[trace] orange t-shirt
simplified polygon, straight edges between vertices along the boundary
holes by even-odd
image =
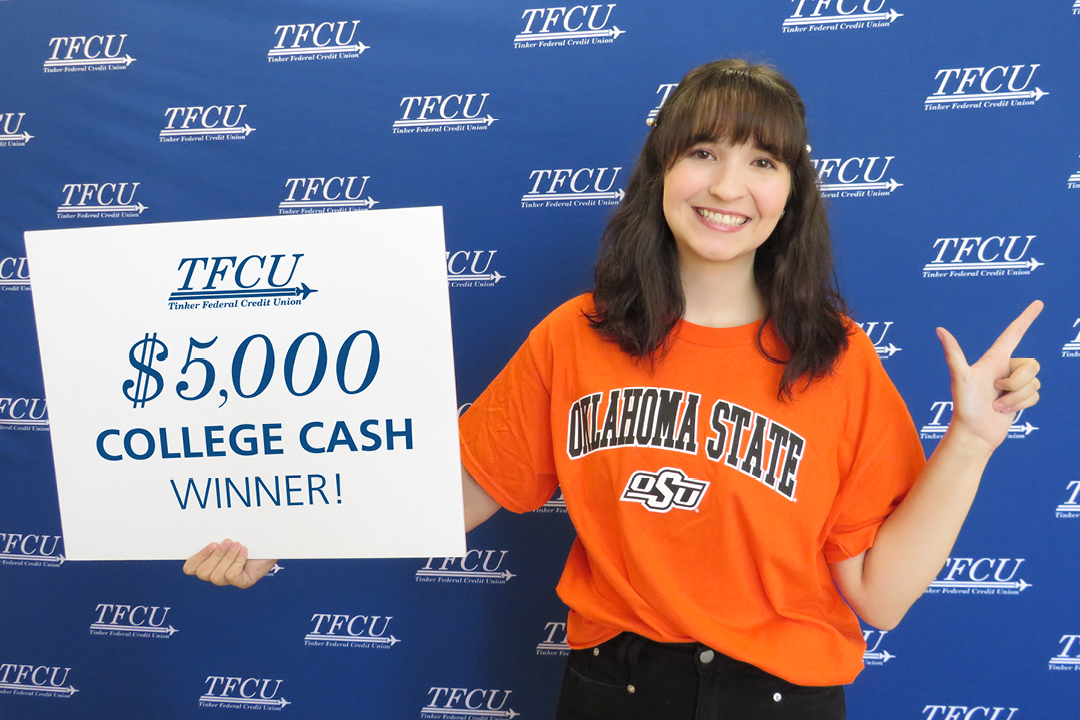
[[[591,647],[628,630],[661,642],[699,642],[801,685],[832,685],[850,682],[861,669],[865,645],[857,619],[835,586],[828,565],[871,548],[879,526],[906,493],[926,461],[913,422],[867,336],[856,329],[834,371],[784,403],[776,398],[783,366],[765,360],[755,344],[759,324],[719,330],[680,322],[669,354],[651,371],[590,328],[582,313],[593,306],[587,294],[562,305],[536,327],[520,350],[460,420],[462,459],[470,474],[503,506],[515,512],[532,511],[546,502],[560,485],[577,535],[557,590],[569,607],[568,642],[574,648]]]

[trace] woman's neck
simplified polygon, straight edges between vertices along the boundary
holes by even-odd
[[[680,269],[685,305],[683,319],[693,324],[716,328],[738,327],[761,320],[765,313],[764,301],[754,281],[751,256],[749,263],[734,268],[730,263],[684,266]]]

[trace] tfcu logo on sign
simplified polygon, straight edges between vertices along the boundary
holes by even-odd
[[[625,194],[624,189],[615,187],[621,167],[588,167],[576,169],[544,169],[531,171],[529,178],[532,182],[531,188],[522,198],[522,208],[549,207],[575,207],[610,206],[617,205]]]
[[[610,44],[625,32],[614,25],[609,25],[615,4],[599,5],[526,9],[521,17],[525,22],[525,27],[514,39],[514,48],[519,49],[542,47],[564,47],[570,45]]]
[[[898,187],[904,185],[891,177],[886,177],[890,163],[896,156],[869,156],[865,157],[811,159],[811,162],[818,174],[819,187],[823,197],[828,198],[873,197],[888,196]]]
[[[1080,635],[1063,635],[1059,641],[1061,648],[1060,652],[1055,656],[1049,659],[1049,670],[1080,670]]]
[[[1067,185],[1068,189],[1080,189],[1080,170],[1076,171],[1068,178]],[[1080,0],[1076,1],[1080,2]]]
[[[948,429],[953,411],[953,401],[939,401],[932,404],[931,411],[933,418],[930,423],[923,425],[920,429],[920,437],[925,440],[933,440],[940,439]],[[1021,424],[1021,417],[1024,411],[1022,410],[1017,412],[1009,429],[1007,439],[1021,439],[1027,437],[1031,432],[1040,429],[1026,421]]]
[[[463,557],[429,558],[424,567],[416,571],[415,577],[417,582],[462,583],[469,584],[504,584],[515,575],[507,569],[501,569],[508,551],[474,549],[467,552]]]
[[[903,14],[893,9],[886,9],[887,0],[817,0],[790,0],[797,5],[793,14],[784,20],[782,32],[789,33],[812,31],[858,29],[880,27],[886,27]]]
[[[402,98],[400,106],[404,108],[402,117],[394,122],[392,132],[398,134],[487,130],[496,119],[489,114],[481,115],[489,93],[455,94],[423,96],[407,96]]]
[[[886,359],[891,357],[897,352],[903,349],[890,342],[886,343],[886,336],[894,323],[891,321],[884,322],[876,321],[858,323],[858,325],[871,340],[880,359]]]
[[[491,267],[496,250],[479,250],[469,251],[460,250],[446,253],[448,283],[453,287],[491,287],[506,277]]]
[[[0,533],[0,565],[28,566],[35,567],[48,566],[57,567],[64,563],[65,558],[60,549],[61,536],[15,533]]]
[[[71,669],[57,666],[38,666],[14,663],[2,663],[0,667],[0,695],[17,695],[35,697],[48,697],[69,698],[79,690],[68,683],[68,676]]]
[[[1025,559],[999,558],[971,558],[949,557],[937,579],[933,580],[925,594],[951,594],[1016,595],[1032,585],[1016,575]]]
[[[359,57],[368,47],[354,37],[360,20],[280,25],[275,28],[276,43],[267,53],[268,62],[347,59]]]
[[[371,176],[335,176],[325,177],[290,178],[285,183],[288,192],[285,198],[279,204],[279,215],[297,214],[307,214],[372,209],[379,201],[364,196],[367,182]]]
[[[564,514],[568,513],[565,499],[561,487],[556,490],[555,495],[541,507],[534,511],[536,513],[560,513]]]
[[[933,260],[923,267],[923,278],[1027,276],[1036,268],[1045,265],[1027,254],[1036,235],[937,238],[932,245],[937,252]]]
[[[492,718],[509,720],[521,714],[506,706],[511,690],[457,688],[447,687],[433,687],[428,690],[429,703],[422,708],[420,717],[425,720],[432,720],[446,718],[459,718],[463,720],[476,720]]]
[[[0,147],[18,147],[25,146],[28,141],[34,137],[21,128],[26,113],[20,113],[8,112],[6,113],[0,113]]]
[[[1079,331],[1075,338],[1063,345],[1062,352],[1062,357],[1080,357],[1080,333]],[[1072,328],[1076,329],[1080,324],[1080,317],[1073,324]]]
[[[159,142],[201,141],[212,140],[243,140],[256,129],[247,124],[240,126],[247,104],[225,105],[170,107],[165,111],[166,125],[159,133]]]
[[[134,199],[140,182],[104,183],[71,183],[63,185],[63,202],[57,209],[57,218],[138,218],[147,207]]]
[[[49,422],[46,398],[8,397],[0,397],[0,430],[49,431]]]
[[[242,258],[235,256],[195,257],[181,258],[178,271],[183,280],[169,296],[169,310],[214,309],[236,307],[252,307],[298,305],[316,291],[302,282],[293,285],[298,265],[304,253],[289,255],[281,254],[267,256],[253,255]]]
[[[118,637],[131,637],[168,639],[179,630],[165,623],[171,607],[119,604],[98,604],[95,609],[96,615],[90,626],[90,634]]]
[[[545,625],[544,639],[539,642],[536,648],[536,654],[539,656],[568,656],[570,649],[567,639],[567,633],[566,622],[549,622]]]
[[[387,632],[392,616],[335,614],[327,614],[317,613],[312,616],[311,620],[314,624],[311,632],[305,635],[304,646],[321,647],[350,647],[387,649],[401,641]]]
[[[649,125],[654,120],[673,89],[677,87],[677,83],[669,83],[665,84],[661,84],[657,89],[656,94],[660,95],[660,99],[657,105],[648,114],[646,121]]]
[[[1080,496],[1080,480],[1075,480],[1068,483],[1067,488],[1069,495],[1067,500],[1056,507],[1056,518],[1075,518],[1080,517],[1080,502],[1078,502],[1078,496]]]
[[[127,54],[121,55],[127,34],[54,37],[47,42],[52,52],[44,64],[44,73],[97,71],[110,70],[125,70],[136,59]]]
[[[283,697],[278,697],[282,679],[249,678],[220,676],[208,676],[205,681],[209,688],[199,699],[199,707],[208,707],[257,710],[280,710],[291,703]]]
[[[863,656],[864,664],[868,666],[880,666],[885,664],[889,660],[896,657],[885,650],[881,648],[882,642],[888,631],[884,631],[869,629],[863,629],[863,635],[866,645],[866,649]]]
[[[6,257],[0,259],[0,292],[9,291],[28,291],[30,287],[30,282],[27,258],[23,257]]]
[[[926,705],[922,711],[924,716],[922,720],[1012,720],[1014,714],[1019,708],[980,706]]]
[[[924,110],[973,109],[995,107],[1031,106],[1048,93],[1037,87],[1029,89],[1035,72],[1040,64],[960,68],[948,68],[937,71],[934,79],[939,83],[936,90],[924,100]]]

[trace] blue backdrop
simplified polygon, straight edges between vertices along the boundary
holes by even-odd
[[[994,459],[951,559],[899,628],[887,633],[867,628],[866,669],[848,692],[852,719],[1015,720],[1074,716],[1080,666],[1080,570],[1075,559],[1080,533],[1079,431],[1080,305],[1075,289],[1080,248],[1080,0],[928,2],[921,0],[699,0],[548,7],[526,2],[113,0],[107,3],[0,0],[0,640],[0,718],[186,718],[275,711],[300,718],[550,718],[565,654],[565,610],[553,591],[573,532],[558,499],[527,517],[502,513],[470,535],[466,557],[383,561],[288,561],[251,591],[221,590],[182,575],[178,563],[65,563],[23,237],[26,230],[434,205],[444,206],[460,405],[477,396],[540,318],[562,301],[589,288],[599,233],[625,185],[652,114],[688,68],[732,54],[776,64],[800,90],[808,107],[813,156],[830,203],[841,288],[908,404],[929,453],[949,422],[949,378],[933,328],[948,326],[971,356],[981,352],[1032,298],[1048,305],[1019,350],[1042,361],[1043,401],[1022,415]]]

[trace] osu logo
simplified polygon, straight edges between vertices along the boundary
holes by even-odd
[[[636,472],[631,477],[622,495],[621,500],[641,503],[651,512],[667,512],[674,507],[687,510],[696,510],[709,485],[707,481],[689,478],[681,470],[673,468],[665,468],[655,474],[643,471]]]

